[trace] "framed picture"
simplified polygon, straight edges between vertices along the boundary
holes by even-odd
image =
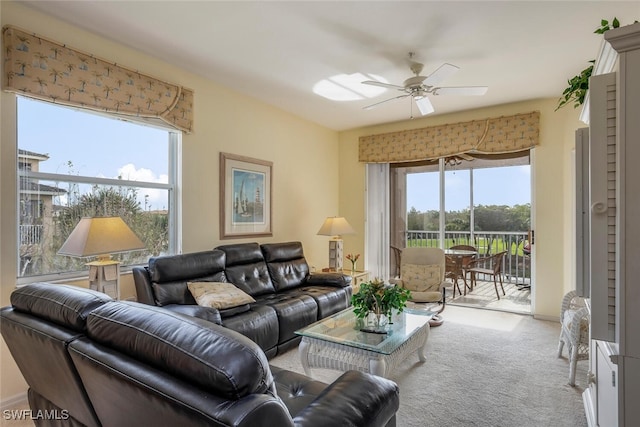
[[[266,236],[272,236],[272,223],[271,219],[272,207],[272,162],[220,152],[220,239]]]

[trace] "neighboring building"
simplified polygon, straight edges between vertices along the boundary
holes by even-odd
[[[54,197],[66,194],[66,190],[53,186],[41,184],[35,179],[21,174],[25,172],[38,172],[40,162],[48,160],[49,155],[18,149],[18,168],[20,176],[19,187],[19,201],[20,205],[19,218],[19,240],[20,244],[19,255],[20,263],[19,276],[23,276],[33,269],[34,265],[46,262],[43,258],[45,243],[51,240],[47,237],[53,236],[53,219],[56,209],[54,205]]]

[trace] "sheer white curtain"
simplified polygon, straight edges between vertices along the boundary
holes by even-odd
[[[366,198],[365,229],[365,267],[370,273],[370,278],[378,277],[387,280],[389,276],[389,253],[390,249],[389,236],[389,164],[369,163],[366,167],[366,183],[365,194]]]

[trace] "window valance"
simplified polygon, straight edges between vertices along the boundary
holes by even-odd
[[[96,57],[61,44],[7,25],[3,30],[4,66],[3,90],[17,93],[34,98],[65,105],[148,119],[158,119],[179,130],[189,133],[193,130],[193,91],[174,84],[168,83],[114,63]]]
[[[429,160],[468,153],[473,154],[497,154],[512,153],[530,149],[539,144],[539,111],[488,119],[435,126],[418,129],[359,137],[359,161],[369,163],[391,163],[422,160]]]

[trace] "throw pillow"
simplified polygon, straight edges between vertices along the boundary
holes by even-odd
[[[401,268],[401,276],[403,283],[403,287],[411,291],[422,292],[433,290],[437,291],[441,283],[441,276],[440,265],[436,264],[430,265],[410,264],[404,263]]]
[[[199,306],[211,307],[219,309],[224,309],[243,305],[255,302],[253,298],[231,283],[215,282],[188,282],[188,288]]]

